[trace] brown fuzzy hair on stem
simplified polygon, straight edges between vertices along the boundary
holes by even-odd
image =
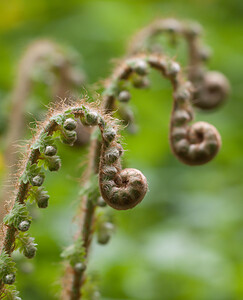
[[[193,120],[193,109],[191,103],[193,89],[191,83],[183,81],[183,76],[178,63],[163,55],[155,54],[138,54],[125,59],[120,62],[109,79],[105,80],[105,87],[101,103],[104,113],[112,113],[117,110],[116,101],[127,104],[131,98],[128,83],[132,83],[134,87],[139,88],[143,87],[147,75],[150,69],[155,69],[166,79],[170,81],[173,89],[173,106],[170,127],[170,140],[172,151],[179,160],[188,165],[199,165],[207,162],[213,158],[217,153],[221,144],[219,135],[216,129],[210,124],[203,122],[196,123],[191,126],[187,124]],[[112,128],[110,128],[103,132],[102,144],[98,138],[93,139],[90,150],[89,175],[99,173],[100,190],[104,201],[111,206],[117,209],[128,209],[135,206],[140,202],[147,190],[147,185],[144,177],[139,171],[132,169],[121,170],[118,160],[122,150],[118,144],[112,142],[114,134]],[[82,202],[83,206],[79,237],[82,237],[82,240],[85,254],[83,258],[83,263],[85,267],[79,270],[68,266],[64,283],[65,288],[63,298],[75,300],[82,298],[82,288],[85,284],[86,278],[86,270],[88,254],[94,230],[95,214],[96,208],[98,204],[98,196],[90,195],[83,198]],[[185,140],[188,148],[183,152],[178,144],[181,140]],[[175,136],[175,130],[180,130],[184,133],[179,136]],[[112,147],[107,148],[106,143],[109,142]],[[137,84],[139,79],[140,85]]]
[[[189,127],[188,124],[193,118],[193,109],[191,103],[191,99],[193,96],[193,88],[190,82],[184,82],[182,73],[180,69],[180,65],[174,61],[163,55],[157,54],[139,54],[125,59],[115,70],[112,77],[106,84],[106,88],[104,92],[105,96],[103,104],[105,108],[110,110],[114,109],[115,101],[123,91],[125,88],[124,82],[131,80],[139,73],[140,75],[142,71],[145,77],[148,73],[150,67],[160,72],[162,76],[169,80],[171,82],[173,89],[173,97],[174,101],[171,120],[170,137],[170,142],[174,155],[184,163],[190,165],[199,165],[210,161],[219,151],[221,144],[220,136],[215,128],[210,124],[203,122],[197,123]]]
[[[133,174],[130,173],[130,169],[121,170],[119,160],[123,152],[120,143],[118,143],[118,128],[116,120],[105,114],[93,104],[89,105],[82,100],[73,106],[67,106],[63,104],[60,109],[51,109],[46,120],[38,126],[35,136],[30,144],[25,158],[22,162],[22,167],[11,202],[12,206],[8,214],[4,219],[5,226],[4,235],[1,244],[1,253],[2,257],[1,266],[1,270],[13,270],[12,264],[6,259],[6,255],[10,256],[20,243],[24,253],[29,259],[35,255],[36,248],[31,239],[23,233],[29,229],[31,220],[26,205],[26,201],[30,198],[34,200],[41,209],[47,207],[49,198],[41,186],[42,186],[45,177],[42,166],[50,171],[58,171],[61,166],[61,159],[56,155],[57,149],[55,139],[59,137],[63,143],[73,145],[77,135],[75,131],[77,125],[76,120],[80,119],[83,125],[88,126],[98,126],[102,137],[102,157],[106,157],[114,148],[119,150],[118,154],[115,158],[111,155],[102,165],[100,173],[100,182],[101,192],[103,194],[106,177],[103,177],[105,165],[110,166],[111,156],[113,164],[116,160],[117,172],[114,178],[116,188],[120,190],[123,184],[122,177],[118,174],[129,173],[124,180],[129,180],[134,177],[134,173],[141,174],[145,188],[143,197],[147,190],[147,183],[145,178],[140,171],[134,169]],[[0,295],[6,295],[6,284],[10,284],[9,278],[15,278],[15,274],[12,272],[3,271],[0,280]],[[137,195],[138,201],[134,197],[131,199],[137,203],[142,200],[141,194]],[[111,196],[111,203],[118,201],[115,196]]]
[[[59,102],[67,96],[75,86],[81,85],[84,81],[84,76],[74,65],[74,60],[70,54],[65,52],[59,45],[50,40],[46,40],[42,39],[31,43],[27,48],[19,64],[16,81],[12,91],[11,102],[11,110],[8,121],[9,127],[7,130],[6,138],[6,142],[4,154],[4,160],[7,167],[7,172],[5,182],[7,182],[12,178],[16,171],[16,166],[18,165],[19,153],[19,140],[23,139],[25,128],[25,111],[29,96],[33,87],[35,79],[34,74],[40,72],[42,69],[42,79],[45,79],[45,84],[50,85],[51,95],[51,102]],[[2,207],[4,206],[4,202],[10,192],[7,183],[2,189],[0,202]],[[89,133],[83,129],[82,134],[82,138],[78,139],[79,144],[86,143],[89,139]],[[4,214],[4,210],[1,210],[0,215],[0,222],[1,224]],[[81,124],[80,123],[78,134],[83,127],[80,128]],[[51,77],[53,80],[49,81]]]
[[[73,68],[71,59],[66,55],[59,45],[49,40],[38,40],[29,45],[20,62],[15,85],[12,94],[12,111],[10,115],[8,132],[6,140],[7,140],[7,145],[5,153],[5,161],[8,166],[13,166],[17,163],[16,150],[16,143],[23,135],[23,128],[25,116],[24,109],[33,84],[33,76],[34,70],[42,65],[45,70],[49,73],[57,74],[57,79],[51,87],[53,101],[59,98],[63,99],[67,96],[66,94],[70,89],[72,85],[80,85],[83,81],[83,75]],[[46,77],[49,74],[45,74]]]

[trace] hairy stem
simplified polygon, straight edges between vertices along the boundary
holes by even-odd
[[[83,243],[83,246],[85,250],[85,254],[84,258],[86,261],[89,250],[90,245],[92,238],[93,227],[96,205],[95,207],[94,203],[96,199],[91,199],[87,197],[86,196],[83,200],[83,208],[84,206],[83,213],[82,230],[81,235]],[[85,267],[81,271],[73,269],[73,277],[72,286],[70,294],[70,299],[72,300],[76,300],[81,298],[81,288],[84,278]]]
[[[5,238],[3,235],[2,239],[0,249],[1,247],[1,252],[5,252],[10,256],[14,249],[15,235],[16,237],[17,229],[12,225],[7,227],[7,229],[5,233]],[[15,199],[14,203],[19,203],[23,204],[27,197],[29,185],[31,183],[26,183],[20,182],[18,185],[18,190]],[[40,155],[39,149],[35,149],[30,152],[28,160],[26,162],[26,167],[28,163],[32,164],[36,163]],[[48,123],[47,124],[41,132],[40,135],[47,132],[50,136],[54,130],[57,124],[52,121]],[[0,296],[1,294],[2,289],[3,291],[4,284],[2,280],[0,280]]]
[[[89,116],[89,112],[90,108],[82,103],[80,106],[70,107],[60,112],[56,115],[52,113],[52,115],[44,122],[43,129],[39,131],[37,136],[30,147],[29,150],[28,158],[25,160],[24,167],[22,174],[25,174],[26,170],[31,166],[35,165],[43,154],[40,150],[44,151],[42,146],[44,137],[47,139],[48,136],[51,137],[54,131],[60,130],[63,132],[60,122],[63,122],[65,127],[65,116],[73,115],[76,118],[85,117]],[[1,253],[5,253],[10,256],[13,251],[15,247],[15,240],[18,233],[18,229],[10,223],[9,225],[5,227],[1,243]],[[30,180],[25,180],[21,179],[17,184],[16,193],[14,203],[12,203],[13,208],[15,203],[17,203],[25,205],[25,200],[27,199],[31,185]],[[101,122],[98,126],[102,127],[107,122],[96,112],[97,122],[89,125],[96,125]],[[4,292],[4,284],[1,278],[0,283],[1,292]],[[74,126],[72,121],[73,120],[68,118],[69,124],[71,120],[71,125]],[[70,133],[70,130],[65,132]],[[54,170],[53,168],[49,170]],[[82,121],[85,122],[85,119]],[[44,146],[47,147],[48,145]]]
[[[6,182],[8,183],[11,179],[17,168],[17,164],[19,157],[18,141],[24,136],[25,113],[25,107],[33,86],[33,71],[44,68],[46,73],[45,77],[53,75],[57,76],[51,87],[52,101],[59,101],[67,96],[67,93],[74,85],[81,84],[83,80],[81,73],[76,72],[73,67],[71,61],[63,52],[58,45],[48,40],[38,40],[31,44],[30,44],[21,60],[18,70],[16,81],[12,94],[12,110],[8,122],[9,126],[6,138],[6,148],[4,154],[5,163],[7,167]],[[0,223],[1,223],[5,212],[3,208],[5,199],[7,199],[10,191],[7,183],[1,191],[0,218]]]
[[[51,171],[58,171],[61,165],[59,157],[56,156],[57,148],[54,143],[55,139],[52,135],[59,136],[62,142],[73,145],[77,137],[75,130],[77,126],[77,122],[73,119],[80,119],[85,126],[98,126],[102,140],[102,148],[101,156],[107,158],[99,171],[103,174],[104,167],[114,164],[116,165],[114,178],[119,178],[120,174],[127,171],[121,169],[120,158],[123,152],[118,137],[116,120],[106,115],[94,105],[89,105],[82,102],[73,107],[66,107],[60,111],[51,113],[44,123],[30,146],[28,155],[24,163],[24,168],[17,184],[15,198],[12,209],[4,220],[6,227],[1,247],[1,252],[2,258],[0,262],[2,269],[0,280],[0,296],[6,292],[4,284],[12,284],[15,278],[12,265],[7,261],[6,256],[10,256],[16,246],[15,240],[23,238],[20,232],[25,231],[29,229],[31,219],[25,206],[25,202],[29,196],[36,201],[40,208],[45,208],[48,204],[44,200],[48,201],[49,197],[46,200],[46,193],[40,188],[45,178],[44,174],[41,170],[41,165],[43,165]],[[74,246],[75,251],[71,254],[68,252],[62,256],[68,258],[75,274],[76,274],[71,293],[71,298],[76,300],[79,296],[80,288],[81,273],[78,269],[83,259],[83,254],[82,249],[88,249],[90,242],[90,234],[95,207],[92,202],[97,199],[89,196],[86,201],[84,224],[82,232],[82,243]],[[33,241],[24,236],[26,243],[24,246],[29,248],[24,251],[26,257],[30,258],[34,257],[36,248],[33,242],[31,250],[29,244]],[[99,182],[101,193],[107,192],[104,187],[107,182],[107,176],[100,176]],[[114,183],[112,188],[122,192],[122,188],[123,182],[118,181]],[[147,191],[146,187],[143,197],[140,196],[139,201],[141,201]],[[142,175],[144,178],[144,184],[147,188],[146,178]],[[14,279],[9,283],[9,277]],[[137,169],[132,172],[140,173]]]
[[[187,122],[192,121],[193,113],[190,101],[192,92],[189,84],[185,84],[182,78],[179,65],[165,56],[154,54],[150,54],[148,55],[136,55],[125,60],[116,68],[110,79],[106,81],[106,87],[103,93],[103,97],[102,106],[105,113],[113,112],[116,108],[115,103],[124,88],[120,83],[128,82],[143,71],[147,74],[147,70],[143,70],[144,66],[147,68],[152,68],[160,72],[162,76],[170,81],[172,85],[174,95],[178,95],[178,101],[174,99],[174,103],[172,113],[172,117],[173,117],[179,102],[181,98],[184,98],[183,105],[188,115]],[[93,225],[96,203],[87,197],[83,199],[83,207],[84,205],[81,227],[81,235],[84,242],[85,251],[86,255],[84,264],[87,265],[87,259],[93,231]],[[90,150],[90,156],[89,173],[98,173],[102,168],[104,161],[104,156],[99,154],[104,150],[104,144],[101,144],[97,138],[93,143]],[[130,203],[131,201],[130,195],[126,186],[123,186],[122,196],[113,190],[111,199],[106,199],[107,196],[105,192],[101,193],[106,202],[111,206],[117,209],[125,209],[133,207]],[[73,271],[72,287],[69,292],[70,299],[75,300],[80,299],[82,295],[81,287],[85,281],[85,269],[80,272]],[[133,185],[132,194],[137,196],[135,197],[139,203],[139,198],[142,188]],[[172,150],[180,160],[181,156],[177,151],[174,151],[174,141],[172,138],[171,140]],[[141,182],[144,180],[137,172],[133,180]],[[120,178],[120,180],[125,182],[127,174],[123,173]],[[105,184],[110,188],[112,188],[113,182],[112,180]],[[190,157],[187,161],[182,159],[181,160],[190,165]],[[213,158],[216,153],[213,154],[209,160]],[[198,162],[193,162],[191,164],[195,164]],[[133,174],[132,168],[130,173]],[[171,130],[174,128],[171,125]],[[100,176],[102,176],[100,171]]]

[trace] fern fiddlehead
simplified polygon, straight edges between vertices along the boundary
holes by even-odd
[[[4,202],[9,195],[9,185],[8,183],[16,170],[17,163],[19,159],[19,154],[18,141],[22,139],[24,135],[25,121],[26,114],[25,112],[29,97],[34,86],[37,77],[41,79],[49,88],[51,96],[51,102],[59,102],[61,98],[63,99],[77,86],[84,82],[84,75],[74,67],[74,60],[70,54],[65,52],[59,45],[49,40],[37,40],[28,46],[21,60],[18,68],[16,81],[13,90],[12,95],[11,112],[10,112],[6,137],[6,144],[4,154],[4,158],[7,169],[6,179],[3,181],[7,183],[2,187],[0,202]],[[88,138],[88,133],[83,130],[83,139],[78,138],[78,142],[87,142]],[[0,211],[0,222],[2,222],[4,211]],[[84,128],[79,126],[78,135],[79,136],[80,129]]]
[[[107,204],[114,208],[118,210],[123,210],[130,209],[137,205],[144,197],[147,191],[147,182],[145,176],[139,171],[135,169],[129,168],[122,170],[120,163],[118,159],[122,153],[120,145],[112,145],[112,147],[107,147],[104,142],[102,145],[102,152],[100,164],[99,179],[100,189],[101,195]]]
[[[117,136],[117,128],[110,117],[101,117],[102,113],[83,104],[79,107],[69,108],[65,111],[59,112],[57,116],[52,115],[53,129],[51,123],[46,124],[41,134],[30,148],[28,162],[21,176],[15,203],[5,220],[7,228],[0,261],[3,271],[0,275],[2,288],[2,293],[12,295],[12,298],[18,299],[17,292],[10,288],[5,289],[4,284],[11,285],[15,279],[15,270],[9,256],[16,246],[23,252],[26,257],[31,258],[35,256],[36,245],[32,237],[26,234],[31,224],[31,219],[25,206],[25,202],[29,196],[36,200],[38,207],[43,208],[48,206],[49,195],[42,187],[45,177],[40,167],[42,163],[51,171],[57,171],[61,165],[55,144],[52,139],[52,134],[57,131],[62,142],[68,144],[73,144],[76,138],[76,123],[73,118],[81,118],[81,122],[86,126],[98,126],[100,130],[101,140],[94,138],[92,142],[89,175],[99,174],[99,186],[102,197],[100,202],[98,195],[86,196],[83,203],[84,209],[80,235],[72,247],[62,255],[68,259],[70,264],[69,268],[72,274],[72,280],[68,293],[69,299],[79,299],[81,295],[80,288],[85,278],[86,260],[92,236],[95,209],[97,205],[104,206],[105,202],[115,209],[122,210],[134,207],[142,200],[147,191],[147,184],[146,179],[141,172],[135,169],[128,169],[122,170],[120,160],[123,151]],[[221,144],[220,136],[213,126],[204,122],[198,122],[190,126],[189,124],[193,118],[191,103],[203,109],[208,109],[218,106],[225,98],[228,93],[229,87],[228,83],[224,76],[217,72],[206,72],[203,65],[208,55],[199,42],[200,31],[197,26],[186,25],[178,21],[169,19],[161,21],[142,33],[139,48],[139,53],[145,40],[146,44],[153,45],[150,38],[162,32],[167,32],[174,36],[184,36],[188,43],[190,60],[188,71],[188,77],[193,82],[193,87],[182,79],[179,65],[165,56],[156,54],[136,55],[124,60],[107,82],[102,103],[105,113],[114,111],[117,99],[122,103],[128,103],[131,97],[127,83],[131,82],[135,88],[144,88],[148,86],[147,74],[150,68],[156,69],[167,79],[171,82],[173,89],[173,106],[170,127],[170,140],[172,151],[178,159],[189,165],[198,165],[210,161],[217,153]],[[129,122],[133,117],[125,107],[123,116]],[[109,240],[108,235],[100,235],[99,240],[104,244]],[[103,230],[112,228],[107,221],[106,226],[101,226]],[[66,89],[61,86],[62,90],[66,94]]]
[[[128,81],[133,79],[134,73],[137,74],[138,66],[147,66],[147,68],[153,68],[157,70],[167,79],[171,82],[173,89],[173,95],[174,101],[171,122],[171,132],[170,137],[172,150],[177,157],[183,162],[190,165],[202,164],[211,160],[217,153],[221,144],[220,136],[215,128],[211,125],[205,122],[196,123],[189,128],[188,124],[193,118],[193,109],[191,103],[191,99],[193,96],[193,86],[188,82],[183,82],[179,64],[169,59],[162,55],[156,54],[135,55],[134,57],[130,57],[121,64],[114,73],[114,75],[108,83],[106,92],[110,93],[105,96],[105,102],[104,106],[109,109],[115,105],[115,101],[123,91],[122,89],[127,88],[121,85],[126,80]],[[180,145],[187,144],[188,148],[186,153],[183,158],[182,151]],[[201,161],[199,158],[199,151],[201,154]],[[203,155],[203,149],[205,150]]]
[[[183,81],[179,64],[165,56],[157,54],[143,54],[134,56],[124,60],[114,71],[110,79],[106,80],[106,84],[101,105],[105,113],[116,111],[116,100],[127,103],[131,97],[127,83],[131,82],[134,83],[134,79],[139,79],[143,83],[150,69],[152,68],[160,72],[162,76],[171,82],[173,90],[174,103],[173,105],[170,134],[171,148],[176,157],[186,164],[191,165],[203,164],[211,160],[217,153],[220,147],[220,136],[215,128],[211,125],[205,122],[200,122],[190,126],[188,124],[193,118],[193,109],[191,104],[192,90],[191,83]],[[109,128],[103,135],[103,141],[102,145],[98,139],[93,140],[90,152],[90,173],[99,173],[100,188],[101,194],[105,202],[112,207],[119,210],[132,208],[140,202],[147,190],[147,187],[144,176],[138,171],[133,169],[126,169],[121,171],[119,163],[117,161],[120,155],[120,148],[119,144],[113,144],[113,138],[114,134],[113,130]],[[93,232],[95,210],[97,205],[97,199],[95,200],[91,197],[85,197],[83,200],[83,213],[81,227],[81,234],[85,251],[84,264],[87,264],[87,257]],[[73,267],[70,272],[73,277],[66,292],[72,300],[80,298],[82,294],[81,288],[85,281],[85,268],[78,272]],[[186,140],[188,148],[185,152],[181,151],[178,142],[182,143],[182,139]],[[174,132],[177,130],[185,131],[184,135],[177,136]],[[206,153],[201,154],[204,147]],[[107,148],[107,143],[113,147]]]
[[[23,252],[26,257],[31,258],[35,256],[36,246],[33,239],[25,232],[30,228],[31,218],[25,204],[29,198],[34,199],[40,208],[45,208],[48,204],[49,197],[42,187],[45,176],[41,166],[43,166],[51,171],[58,171],[61,166],[60,158],[56,155],[57,149],[53,135],[58,136],[62,142],[72,145],[75,141],[76,137],[76,123],[75,119],[80,119],[83,124],[87,126],[98,126],[100,130],[103,140],[106,144],[105,149],[108,151],[114,147],[117,143],[118,139],[116,122],[107,115],[105,115],[94,107],[81,102],[72,107],[66,107],[59,111],[54,110],[48,117],[46,121],[42,124],[28,151],[27,157],[24,163],[24,168],[17,184],[17,189],[14,198],[14,204],[8,215],[4,218],[5,225],[2,231],[2,240],[0,262],[1,275],[0,282],[0,294],[2,297],[12,293],[13,295],[17,292],[5,286],[14,283],[15,275],[15,267],[10,257],[16,246]],[[105,133],[112,131],[112,141]],[[82,263],[76,261],[74,267],[79,271],[78,264]],[[102,178],[99,185],[103,186]],[[119,149],[123,148],[119,143]],[[122,149],[120,154],[122,156]]]
[[[65,55],[58,45],[48,40],[40,40],[31,44],[26,51],[26,52],[21,60],[19,67],[16,81],[12,95],[12,111],[9,122],[10,126],[7,138],[7,145],[5,155],[6,165],[13,166],[17,163],[16,147],[16,142],[22,137],[23,125],[25,117],[24,114],[24,109],[34,81],[33,76],[33,72],[38,68],[43,69],[44,77],[49,77],[54,73],[56,77],[51,86],[53,100],[57,100],[57,97],[65,98],[67,91],[69,91],[72,85],[80,85],[83,81],[83,75],[75,70],[69,57]]]
[[[188,78],[193,84],[194,88],[192,100],[194,106],[198,107],[204,110],[208,110],[213,109],[221,105],[229,95],[230,87],[228,80],[222,73],[215,71],[207,71],[205,64],[208,60],[210,56],[210,52],[208,48],[201,43],[202,28],[199,23],[181,21],[171,18],[167,19],[160,19],[156,20],[136,34],[130,43],[128,50],[129,55],[133,55],[142,51],[147,51],[157,53],[162,53],[164,52],[160,45],[156,41],[156,37],[163,35],[167,35],[171,37],[173,41],[177,38],[180,37],[184,38],[187,44],[188,50],[188,63],[187,67],[188,73]]]

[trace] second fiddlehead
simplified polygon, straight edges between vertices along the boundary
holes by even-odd
[[[81,230],[77,239],[73,245],[63,253],[63,257],[67,259],[69,264],[68,269],[70,282],[63,288],[66,298],[75,300],[81,297],[81,287],[85,281],[85,272],[88,254],[94,228],[96,206],[106,203],[117,210],[124,210],[136,206],[143,198],[147,191],[147,184],[146,179],[140,171],[131,168],[123,170],[120,163],[120,158],[123,153],[117,134],[117,126],[109,116],[105,116],[102,111],[98,111],[93,107],[89,107],[83,103],[73,107],[68,107],[49,118],[30,148],[24,170],[17,185],[17,190],[14,206],[5,219],[5,227],[3,248],[0,259],[1,271],[0,275],[1,281],[2,295],[18,299],[17,292],[8,287],[15,281],[15,268],[10,256],[14,248],[19,248],[28,259],[34,257],[36,250],[36,245],[33,239],[25,233],[30,227],[31,219],[25,206],[26,200],[30,197],[34,198],[39,208],[44,208],[48,206],[49,197],[41,186],[45,177],[40,167],[43,163],[50,171],[57,171],[60,167],[60,158],[56,155],[57,149],[52,139],[52,134],[57,133],[63,143],[73,144],[76,138],[75,130],[76,126],[75,119],[80,119],[85,126],[98,126],[100,131],[99,136],[93,133],[88,177],[99,178],[100,192],[103,198],[99,201],[97,193],[84,196]],[[104,113],[113,112],[116,108],[116,100],[125,103],[129,101],[131,97],[129,90],[131,82],[135,88],[143,88],[148,85],[147,76],[151,68],[155,69],[171,82],[173,90],[173,106],[170,127],[170,141],[172,150],[178,159],[189,165],[199,165],[210,161],[217,153],[220,148],[221,142],[218,132],[212,125],[204,122],[198,122],[190,126],[193,116],[192,103],[205,109],[218,105],[228,91],[223,76],[221,82],[217,73],[204,75],[202,65],[195,60],[195,74],[190,78],[194,84],[194,88],[182,79],[180,67],[177,63],[162,55],[154,54],[146,54],[142,55],[136,55],[124,60],[114,72],[113,76],[107,80],[102,102]],[[189,30],[185,35],[186,39],[190,39],[191,52],[193,50],[195,40],[193,36],[198,36],[197,30]],[[106,233],[98,232],[98,241],[104,244],[110,239]],[[107,222],[99,227],[103,230],[112,230],[112,224]],[[169,23],[167,32],[180,33]],[[206,56],[201,53],[201,60]],[[209,105],[204,103],[210,99]],[[212,93],[216,100],[212,100]],[[212,86],[213,76],[215,80]],[[131,118],[128,113],[127,119]],[[200,86],[204,87],[200,91]],[[96,190],[96,185],[92,188]]]
[[[193,111],[191,103],[192,92],[191,83],[183,81],[179,64],[165,56],[156,54],[136,55],[125,60],[115,69],[111,78],[106,81],[106,85],[103,95],[103,101],[101,102],[104,112],[109,113],[116,111],[116,100],[123,102],[128,102],[131,97],[129,90],[129,83],[134,83],[134,79],[139,79],[141,83],[145,80],[150,68],[157,70],[165,78],[171,82],[173,90],[174,102],[172,113],[170,138],[172,151],[178,159],[189,165],[197,165],[205,163],[211,160],[217,153],[220,147],[220,137],[216,129],[210,124],[203,122],[203,129],[201,128],[202,122],[196,123],[190,127],[188,124],[193,118]],[[102,143],[98,139],[94,139],[90,152],[89,174],[99,173],[100,187],[101,193],[104,199],[109,205],[118,210],[131,208],[138,204],[146,192],[147,186],[144,176],[136,170],[130,169],[121,170],[120,165],[117,161],[122,151],[119,144],[112,142],[115,134],[111,127],[106,129],[108,130],[103,132]],[[85,281],[85,273],[90,244],[92,239],[97,201],[98,196],[91,195],[90,197],[84,197],[83,202],[83,211],[80,234],[85,252],[84,260],[83,264],[85,267],[77,271],[74,266],[67,268],[69,286],[63,298],[68,297],[73,300],[80,298],[82,294],[81,289]],[[187,149],[182,151],[180,144],[186,142]],[[176,131],[184,132],[178,136]],[[204,147],[207,154],[201,152]]]
[[[201,41],[202,29],[199,23],[193,22],[180,21],[172,18],[160,19],[156,20],[140,31],[136,34],[130,43],[128,51],[128,55],[133,55],[142,51],[158,53],[164,53],[163,49],[156,41],[156,37],[163,35],[167,35],[174,40],[179,37],[184,38],[187,44],[188,50],[188,63],[186,68],[188,73],[188,79],[193,83],[194,89],[192,100],[192,102],[195,106],[205,110],[213,109],[221,105],[225,101],[229,94],[230,86],[228,80],[222,73],[215,71],[207,71],[205,64],[208,60],[210,56],[210,52],[208,48],[203,45]]]
[[[141,69],[143,69],[143,76],[146,76],[150,68],[156,69],[167,79],[172,83],[174,102],[171,120],[171,131],[170,136],[171,146],[174,153],[182,162],[191,165],[203,164],[211,160],[217,153],[221,144],[220,136],[215,128],[211,125],[205,122],[200,122],[188,127],[188,124],[193,118],[193,109],[191,104],[191,100],[193,96],[193,88],[190,82],[184,82],[181,73],[179,64],[162,55],[156,54],[136,55],[125,60],[115,71],[113,76],[107,84],[105,95],[104,105],[106,109],[114,108],[116,98],[121,101],[120,98],[121,93],[127,92],[128,87],[126,83],[133,80],[134,76],[141,76],[142,72]]]

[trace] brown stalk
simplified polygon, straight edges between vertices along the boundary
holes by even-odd
[[[9,183],[14,174],[15,174],[19,157],[19,148],[18,146],[19,140],[23,138],[25,130],[25,115],[26,105],[34,83],[33,76],[33,72],[39,69],[43,65],[48,68],[48,74],[44,75],[56,74],[56,78],[53,85],[51,87],[51,95],[52,102],[57,102],[67,97],[67,92],[73,90],[74,85],[80,85],[83,81],[83,75],[75,70],[72,65],[72,61],[66,56],[61,48],[54,42],[47,40],[38,40],[29,45],[19,65],[16,81],[12,94],[12,110],[10,114],[8,122],[9,126],[6,138],[6,147],[4,153],[4,159],[7,170],[6,179],[3,181],[8,183],[1,189],[0,218],[0,224],[6,211],[3,209],[5,201],[8,197],[10,192],[9,187]]]
[[[170,138],[173,151],[179,159],[188,164],[190,159],[186,160],[184,158],[180,151],[173,145],[177,145],[177,140],[174,140],[173,133],[174,127],[179,125],[173,121],[175,113],[179,107],[185,109],[188,114],[188,119],[184,120],[180,126],[185,127],[187,132],[189,131],[190,127],[185,124],[192,120],[193,114],[190,100],[192,96],[192,91],[191,86],[183,81],[179,65],[175,62],[164,56],[156,54],[149,54],[147,55],[136,55],[124,60],[114,71],[110,79],[106,81],[106,87],[103,93],[103,97],[102,106],[105,113],[112,113],[115,109],[115,103],[119,93],[119,82],[124,81],[129,81],[136,72],[140,63],[145,64],[150,68],[157,70],[163,77],[171,82],[173,90],[174,100],[171,125],[171,138]],[[83,200],[83,210],[81,228],[80,234],[84,243],[85,251],[86,255],[84,264],[87,265],[87,260],[90,247],[90,243],[92,239],[96,205],[94,199],[90,199],[86,197]],[[85,281],[85,268],[79,272],[71,270],[70,288],[66,289],[66,294],[63,295],[63,299],[69,299],[76,300],[82,298],[82,287]],[[89,172],[90,174],[99,172],[103,162],[99,160],[101,149],[101,145],[98,140],[94,140],[90,150],[90,157]],[[188,144],[194,143],[187,134],[183,138],[187,139]],[[204,162],[196,161],[193,156],[191,159],[192,164],[200,164]],[[199,141],[196,139],[195,144],[201,144],[203,139]],[[207,160],[208,161],[216,155],[217,151]],[[111,90],[111,86],[116,86],[112,92]],[[183,105],[179,104],[182,100]],[[108,204],[112,206],[110,202]],[[218,148],[220,147],[220,142]]]

